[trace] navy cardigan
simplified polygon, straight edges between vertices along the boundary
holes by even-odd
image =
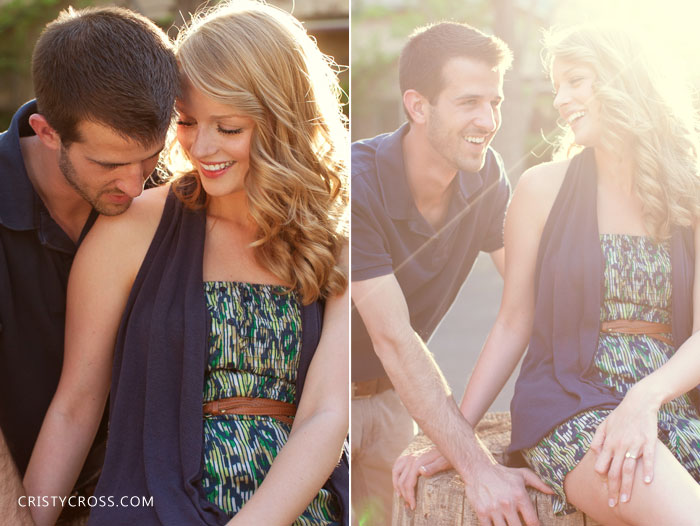
[[[586,149],[572,159],[543,231],[539,246],[536,275],[535,317],[528,351],[522,365],[511,404],[512,432],[511,453],[534,445],[556,426],[582,411],[594,408],[613,409],[622,400],[614,391],[603,384],[593,370],[594,356],[598,346],[604,265],[597,222],[597,173],[593,149]],[[694,266],[694,245],[692,228],[673,227],[671,240],[672,284],[672,331],[676,348],[692,334],[692,297]]]
[[[133,285],[119,329],[116,342],[110,400],[110,425],[106,459],[96,493],[99,502],[107,504],[92,508],[89,524],[102,526],[221,525],[228,521],[224,512],[205,498],[200,482],[203,466],[203,426],[202,407],[207,335],[207,314],[202,283],[202,267],[206,220],[204,212],[188,210],[170,191],[156,233]],[[302,390],[307,370],[320,337],[322,321],[322,305],[316,302],[302,308],[302,345],[297,384],[297,403]],[[337,497],[343,510],[343,524],[348,524],[348,465],[346,444],[343,457],[326,485]],[[132,497],[145,497],[146,504],[135,505],[129,502]]]

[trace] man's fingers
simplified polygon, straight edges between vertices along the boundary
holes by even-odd
[[[526,491],[522,497],[518,501],[518,510],[523,519],[526,526],[539,526],[539,522],[537,514],[532,502],[529,497]],[[531,484],[533,487],[537,487]]]
[[[505,521],[508,526],[522,526],[522,522],[521,522],[516,508],[513,506],[511,510],[504,511],[504,515]]]
[[[476,512],[477,518],[479,522],[479,526],[492,526],[492,522],[490,516],[484,513]]]
[[[526,485],[530,486],[544,493],[550,494],[554,493],[552,489],[546,484],[531,470],[527,468],[520,468]]]

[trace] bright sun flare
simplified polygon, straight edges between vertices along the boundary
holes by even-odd
[[[700,32],[697,25],[700,18],[700,3],[695,0],[552,0],[555,13],[554,22],[566,25],[584,22],[601,22],[607,25],[614,25],[636,34],[639,40],[647,45],[651,53],[659,55],[663,63],[669,63],[683,71],[690,81],[694,81],[697,90],[700,85]]]

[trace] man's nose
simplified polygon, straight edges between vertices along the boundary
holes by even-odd
[[[137,197],[142,193],[145,181],[149,174],[144,174],[144,166],[140,163],[132,163],[123,167],[123,170],[116,184],[117,188],[132,199]]]
[[[496,131],[498,121],[496,113],[497,113],[498,109],[493,107],[490,103],[483,106],[475,120],[475,124],[481,129],[489,133]]]

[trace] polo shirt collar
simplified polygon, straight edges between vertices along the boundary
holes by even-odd
[[[414,200],[407,182],[403,157],[402,144],[403,137],[409,130],[409,124],[405,123],[398,129],[384,138],[377,148],[376,161],[376,171],[378,178],[378,182],[387,213],[393,219],[408,219],[413,215],[415,208]]]
[[[18,231],[36,230],[42,246],[70,255],[75,253],[77,246],[53,219],[32,185],[25,168],[20,146],[20,137],[35,135],[28,122],[29,116],[37,112],[36,101],[30,101],[22,106],[15,114],[7,131],[0,135],[0,224],[8,229]],[[78,245],[97,218],[97,212],[93,209],[82,231]]]
[[[489,146],[486,153],[486,157],[484,165],[480,171],[476,172],[465,172],[459,171],[453,184],[457,184],[457,190],[454,195],[456,202],[465,205],[469,204],[476,197],[480,195],[484,182],[485,174],[489,174],[489,164],[492,160],[492,155],[490,151],[491,147]]]
[[[37,112],[36,101],[30,101],[22,106],[15,114],[7,131],[0,135],[0,223],[7,228],[18,231],[36,229],[38,225],[38,217],[35,211],[35,205],[38,197],[28,177],[21,152],[20,143],[20,137],[35,134],[28,123],[28,117],[32,114]]]
[[[385,137],[377,148],[376,161],[376,169],[378,176],[378,182],[386,210],[391,218],[399,220],[412,218],[417,212],[414,199],[407,182],[402,146],[403,137],[409,130],[409,123],[404,123],[400,128]],[[457,188],[452,201],[466,206],[478,193],[484,184],[482,172],[487,173],[487,165],[491,160],[490,152],[487,152],[486,162],[482,170],[476,173],[459,171],[452,183]]]

